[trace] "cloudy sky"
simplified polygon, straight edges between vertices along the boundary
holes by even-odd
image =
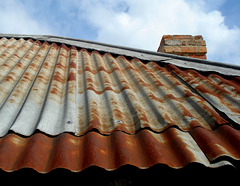
[[[181,34],[202,35],[207,43],[208,54],[207,55],[208,60],[216,61],[240,65],[240,23],[239,19],[240,15],[240,1],[236,0],[34,0],[0,0],[0,33],[55,35],[102,42],[119,45],[156,51],[163,34]]]

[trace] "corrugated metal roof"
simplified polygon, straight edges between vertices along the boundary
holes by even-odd
[[[218,109],[223,112],[231,119],[236,123],[240,124],[240,77],[236,76],[230,77],[225,77],[216,73],[204,73],[206,74],[189,69],[181,70],[173,65],[167,65],[170,69],[185,81],[193,88],[199,92],[202,96]]]
[[[1,108],[0,113],[0,136],[7,134],[9,130],[28,136],[32,134],[38,129],[48,134],[55,135],[65,132],[72,132],[76,135],[82,135],[87,131],[93,128],[97,129],[104,134],[108,134],[116,130],[121,130],[133,134],[142,128],[148,127],[155,131],[160,132],[171,126],[177,126],[182,130],[189,130],[197,126],[201,126],[209,130],[219,124],[227,123],[203,98],[193,93],[163,66],[159,65],[154,62],[150,62],[145,64],[138,59],[128,59],[123,56],[113,56],[109,53],[101,54],[96,51],[88,51],[84,49],[78,50],[74,47],[68,47],[64,45],[59,46],[50,43],[29,40],[25,41],[21,39],[15,42],[1,55],[0,70],[0,104]]]
[[[100,45],[86,42],[83,46],[90,45],[87,49],[63,44],[36,40],[30,37],[19,38],[0,38],[0,168],[7,171],[12,171],[26,167],[30,167],[40,172],[47,172],[58,167],[62,167],[74,171],[80,171],[92,165],[96,165],[112,171],[122,165],[130,164],[140,168],[146,168],[158,163],[165,164],[171,167],[180,168],[192,162],[197,162],[209,167],[216,167],[230,163],[219,159],[219,157],[229,157],[236,160],[240,160],[239,145],[239,131],[233,128],[240,123],[239,90],[240,85],[239,77],[218,74],[220,66],[216,73],[209,70],[202,72],[192,69],[179,68],[174,65],[165,63],[171,59],[162,58],[158,61],[146,60],[148,53],[142,58],[136,58],[135,52],[131,57],[132,51],[128,55],[124,55],[128,49],[118,49],[114,48],[108,52],[101,50],[91,49],[92,45]],[[141,56],[141,52],[136,49],[137,56]],[[234,68],[234,74],[238,74],[238,69]]]
[[[9,134],[0,140],[0,167],[6,171],[13,171],[21,168],[28,167],[32,168],[40,172],[45,173],[57,168],[65,168],[74,171],[80,171],[90,166],[95,165],[103,168],[107,170],[113,170],[118,168],[119,166],[129,164],[144,169],[159,163],[167,165],[174,168],[180,168],[190,163],[195,162],[200,163],[208,167],[217,167],[231,164],[226,161],[213,162],[215,159],[221,156],[228,156],[236,159],[240,159],[240,150],[238,147],[240,140],[240,132],[226,125],[224,125],[213,131],[209,131],[200,127],[195,128],[190,132],[183,132],[175,128],[168,128],[165,132],[158,134],[152,132],[148,130],[143,130],[133,136],[119,131],[107,136],[102,135],[95,132],[90,132],[83,136],[77,137],[67,133],[61,134],[55,137],[49,137],[43,134],[38,133],[26,138],[20,136],[15,134]]]

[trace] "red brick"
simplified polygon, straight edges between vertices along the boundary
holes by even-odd
[[[187,44],[187,42],[183,40],[182,43],[183,46],[186,46]]]
[[[191,46],[192,47],[185,46],[187,47],[183,46],[181,47],[180,48],[180,52],[183,53],[197,53],[198,52],[197,47]]]
[[[180,51],[179,47],[173,46],[164,46],[164,52],[167,53],[179,53]]]
[[[188,57],[194,58],[205,59],[206,59],[206,55],[189,55]]]
[[[167,40],[172,40],[173,39],[171,35],[163,35],[162,39]]]
[[[193,37],[195,38],[193,39],[198,40],[203,40],[203,37],[200,35],[198,35]]]
[[[187,45],[194,46],[196,45],[196,41],[193,39],[186,41]]]
[[[198,53],[200,53],[203,54],[201,53],[206,54],[207,52],[207,48],[203,46],[199,46],[198,49]]]
[[[173,35],[173,38],[177,40],[187,39],[191,39],[194,37],[190,35]]]
[[[159,52],[163,52],[163,49],[162,51],[163,47],[159,46],[158,50],[156,51]]]
[[[196,46],[206,46],[206,42],[203,40],[195,40]]]

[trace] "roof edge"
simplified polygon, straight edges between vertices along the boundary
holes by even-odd
[[[84,48],[92,50],[96,50],[104,52],[117,54],[119,55],[123,55],[144,60],[150,61],[170,63],[180,67],[189,68],[193,68],[202,71],[214,71],[222,74],[235,76],[234,75],[240,76],[240,66],[236,65],[219,62],[211,61],[202,59],[192,58],[170,54],[152,51],[134,48],[116,45],[87,40],[56,36],[52,35],[36,35],[14,34],[6,34],[0,33],[0,37],[15,38],[29,38],[37,40],[43,40],[49,42],[63,43],[68,45],[72,45],[77,47]]]

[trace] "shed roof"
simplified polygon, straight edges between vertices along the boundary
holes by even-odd
[[[47,172],[58,167],[63,167],[73,171],[79,171],[91,165],[96,165],[111,170],[125,164],[131,164],[141,168],[146,168],[158,163],[163,163],[175,168],[183,167],[192,162],[197,162],[210,167],[231,164],[217,158],[227,156],[238,161],[240,157],[238,145],[240,138],[238,129],[240,122],[240,67],[226,64],[178,56],[75,39],[52,36],[10,35],[2,34],[0,41],[0,147],[2,162],[0,168],[10,171],[25,167],[30,167],[41,172]],[[85,151],[90,157],[82,156]],[[57,155],[60,150],[61,157]],[[140,159],[135,158],[141,154]],[[53,161],[49,159],[56,156]],[[49,158],[45,161],[42,157]]]

